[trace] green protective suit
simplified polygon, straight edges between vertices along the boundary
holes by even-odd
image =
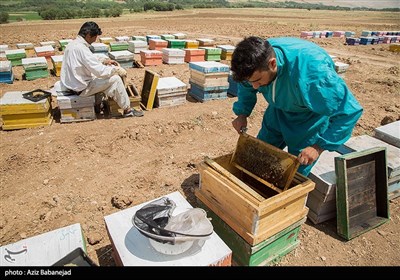
[[[268,39],[268,41],[273,47],[276,54],[278,71],[276,79],[270,85],[260,87],[256,90],[247,82],[238,83],[238,99],[233,105],[233,110],[236,115],[250,115],[257,101],[257,92],[261,93],[269,104],[264,114],[261,128],[257,137],[264,141],[282,149],[288,146],[288,152],[297,156],[305,147],[316,144],[325,150],[333,151],[350,138],[353,128],[364,110],[350,91],[342,78],[336,73],[333,61],[325,50],[313,43],[302,39],[285,37]],[[298,171],[307,177],[313,165],[301,165]]]

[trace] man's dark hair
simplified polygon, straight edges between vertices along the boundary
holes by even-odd
[[[79,35],[83,37],[84,37],[88,34],[93,37],[94,36],[101,35],[102,33],[102,32],[99,26],[95,22],[91,21],[89,22],[85,22],[81,27],[78,34]]]
[[[233,53],[232,58],[231,65],[231,69],[233,73],[233,79],[236,81],[241,82],[248,79],[257,70],[269,70],[268,62],[271,57],[275,55],[272,47],[269,42],[263,39],[254,36],[250,36],[241,41],[236,47]]]

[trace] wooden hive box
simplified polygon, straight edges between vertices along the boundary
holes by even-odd
[[[153,107],[157,108],[166,107],[180,105],[185,103],[186,101],[187,89],[187,85],[177,78],[175,77],[166,77],[162,78],[159,78],[156,94]]]
[[[357,152],[351,153],[335,158],[335,166],[337,178],[337,204],[337,233],[342,237],[349,240],[385,223],[389,220],[389,209],[387,179],[386,147],[377,147]]]
[[[3,122],[2,129],[7,130],[20,129],[34,127],[46,126],[50,125],[52,121],[51,112],[51,107],[49,97],[36,102],[23,98],[23,94],[29,91],[14,91],[12,92],[6,92],[0,99],[0,115],[2,116]]]
[[[198,166],[200,174],[200,186],[195,193],[196,197],[216,214],[245,240],[251,245],[257,244],[276,234],[289,226],[305,217],[309,209],[305,206],[308,193],[314,189],[315,183],[303,175],[296,173],[289,188],[285,191],[279,193],[256,180],[231,164],[232,154],[222,156],[201,162]]]
[[[306,219],[305,217],[289,226],[276,234],[253,246],[249,244],[228,225],[219,217],[198,199],[197,200],[198,206],[207,211],[207,216],[210,217],[215,231],[221,238],[232,250],[232,261],[234,265],[243,266],[267,266],[276,263],[285,255],[294,249],[299,245],[298,235],[302,226]]]
[[[130,107],[140,111],[140,107],[141,97],[138,92],[136,88],[133,84],[129,84],[126,89],[130,100]],[[123,112],[123,111],[113,99],[109,98],[108,101],[110,113],[112,117],[118,117],[122,116]]]

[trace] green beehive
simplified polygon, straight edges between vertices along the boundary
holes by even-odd
[[[171,39],[167,40],[168,42],[168,48],[174,48],[183,49],[185,48],[185,44],[186,44],[185,40],[175,39]]]
[[[7,60],[11,61],[12,66],[18,66],[22,65],[22,59],[27,57],[24,49],[16,49],[14,50],[6,50],[5,52]]]
[[[175,39],[175,36],[174,36],[170,34],[162,34],[161,37],[161,39],[166,40]]]

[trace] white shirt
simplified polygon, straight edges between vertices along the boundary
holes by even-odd
[[[79,92],[87,88],[88,84],[96,77],[101,78],[108,78],[116,73],[116,67],[112,65],[110,66],[103,65],[90,50],[89,45],[84,39],[84,38],[78,35],[76,39],[69,43],[66,48],[64,53],[60,78],[62,86],[74,91]]]

